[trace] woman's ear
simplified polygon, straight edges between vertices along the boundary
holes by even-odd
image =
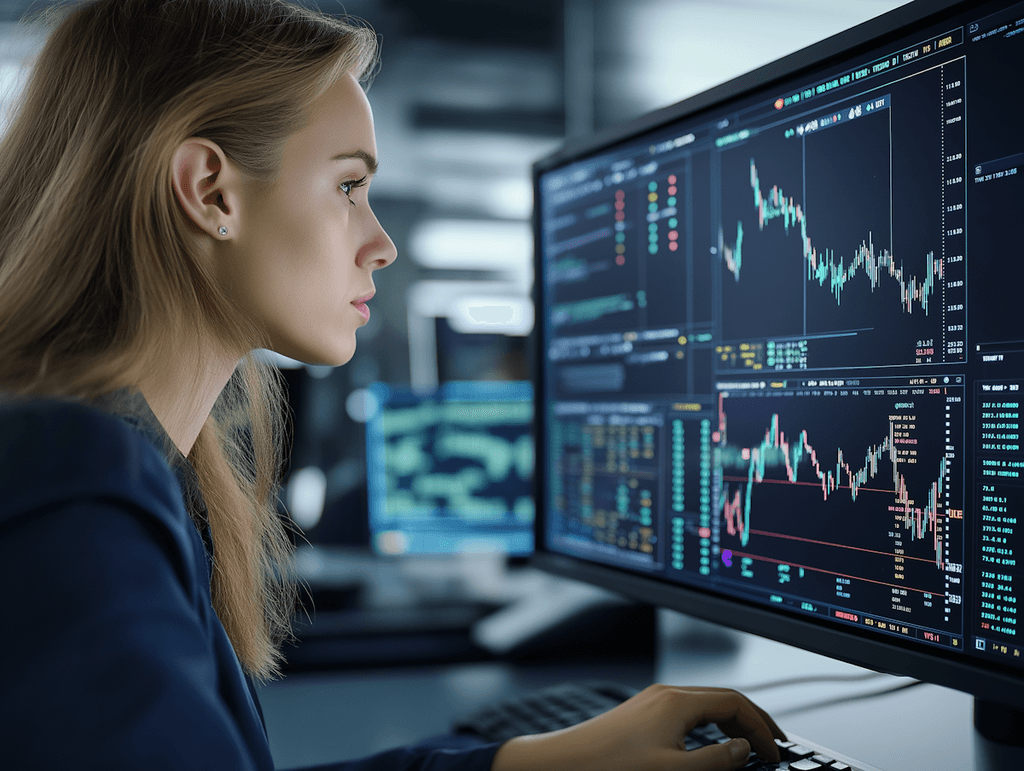
[[[172,165],[172,184],[176,197],[188,217],[196,228],[218,239],[223,239],[238,228],[233,228],[237,215],[236,199],[237,191],[236,173],[217,144],[202,138],[190,138],[182,143],[174,153]]]

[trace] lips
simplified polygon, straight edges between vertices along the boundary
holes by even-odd
[[[371,293],[351,303],[362,316],[368,321],[370,316],[370,311],[365,303],[373,297],[375,293]]]

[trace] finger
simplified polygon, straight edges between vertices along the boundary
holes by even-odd
[[[726,689],[714,689],[707,691],[689,691],[686,702],[690,710],[686,731],[699,724],[716,723],[721,730],[730,736],[746,738],[761,757],[776,762],[780,759],[778,747],[775,743],[772,729],[762,716],[762,711],[758,710],[748,699],[737,692]]]
[[[769,730],[773,738],[787,741],[786,735],[765,710],[761,708],[744,695],[732,689],[710,687],[712,688],[686,689],[688,692],[703,691],[724,694],[734,694],[740,697],[752,711],[759,715],[762,720]]]
[[[743,694],[732,689],[711,687],[709,688],[700,688],[701,691],[728,692],[739,693],[756,712],[760,715],[771,731],[774,738],[786,741],[787,736],[766,711],[760,707]]]
[[[750,745],[744,738],[738,738],[722,744],[717,744],[686,752],[685,765],[680,764],[680,768],[685,768],[685,771],[731,771],[742,768],[747,763],[750,752]]]
[[[782,730],[775,722],[768,713],[756,704],[748,699],[750,706],[760,715],[771,731],[773,738],[785,741],[787,740],[786,734]]]
[[[781,760],[781,752],[773,737],[764,734],[761,729],[757,729],[752,732],[749,726],[737,719],[723,719],[715,721],[721,731],[731,737],[746,737],[754,749],[761,758],[776,763]]]

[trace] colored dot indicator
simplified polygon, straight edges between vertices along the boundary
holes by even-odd
[[[668,178],[668,183],[671,185],[675,185],[677,180],[676,176],[671,174]]]
[[[783,98],[780,98],[775,101],[774,106],[776,110],[781,110],[784,106],[785,103]]]
[[[722,551],[721,558],[724,564],[728,567],[732,567],[732,561],[733,553],[727,549]]]
[[[620,266],[624,265],[625,261],[625,259],[624,255],[620,254],[616,257],[616,264]]]

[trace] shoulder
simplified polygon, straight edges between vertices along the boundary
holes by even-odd
[[[0,636],[0,660],[17,662],[0,682],[0,738],[4,768],[195,768],[271,768],[269,750],[230,643],[212,607],[205,552],[199,534],[186,513],[179,486],[165,458],[145,434],[103,410],[73,402],[35,399],[0,405],[0,585],[18,588],[4,597],[12,633]]]
[[[116,500],[154,512],[164,511],[169,514],[182,506],[180,486],[167,463],[149,439],[117,417],[91,406],[66,399],[39,397],[0,403],[0,521],[72,500],[97,497]]]
[[[60,398],[34,398],[0,403],[0,543],[6,559],[21,563],[31,559],[57,573],[82,570],[81,560],[94,570],[102,563],[115,572],[125,572],[127,562],[142,553],[150,554],[152,569],[162,563],[172,568],[160,580],[172,579],[201,607],[209,604],[209,576],[203,544],[185,508],[181,488],[165,458],[146,435],[114,415],[86,404]]]

